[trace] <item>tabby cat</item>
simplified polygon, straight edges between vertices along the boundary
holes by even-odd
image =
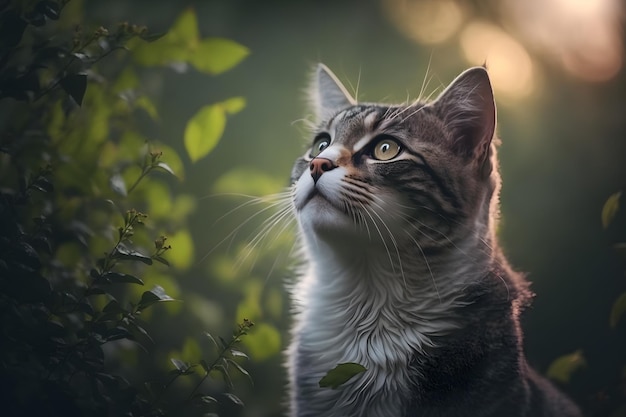
[[[357,103],[327,67],[318,65],[311,96],[318,123],[310,149],[296,161],[292,174],[292,197],[306,264],[292,294],[296,313],[288,355],[291,417],[504,417],[581,416],[577,407],[528,365],[523,352],[519,315],[532,296],[525,278],[511,269],[498,246],[496,235],[500,181],[495,143],[496,109],[487,70],[478,66],[461,73],[435,101],[398,105]],[[319,380],[336,365],[348,362],[361,363],[367,370],[335,389],[319,387]]]

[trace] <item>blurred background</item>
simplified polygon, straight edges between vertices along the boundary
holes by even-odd
[[[182,156],[186,181],[174,184],[164,191],[189,196],[194,207],[185,236],[174,236],[171,257],[185,258],[174,266],[175,273],[158,278],[169,294],[185,302],[155,311],[150,320],[156,344],[149,354],[165,363],[172,354],[193,362],[206,346],[197,341],[203,331],[227,335],[244,316],[257,323],[242,347],[252,358],[246,365],[255,384],[237,377],[234,390],[247,406],[226,406],[221,414],[270,417],[284,414],[285,378],[283,351],[287,345],[290,316],[285,283],[293,278],[293,224],[280,223],[265,239],[254,240],[273,211],[265,204],[251,204],[250,197],[278,193],[287,185],[292,163],[310,141],[302,118],[310,118],[305,91],[313,64],[325,62],[360,100],[398,102],[422,97],[434,97],[459,73],[470,66],[486,64],[492,77],[498,108],[501,170],[503,175],[501,241],[514,267],[527,273],[537,297],[524,317],[527,357],[542,374],[556,358],[574,353],[586,363],[562,387],[593,415],[609,415],[615,407],[606,405],[619,389],[625,363],[625,322],[612,329],[608,320],[613,302],[626,287],[623,266],[611,246],[626,234],[620,216],[606,231],[601,224],[601,210],[607,198],[624,187],[626,175],[626,74],[624,70],[624,6],[619,0],[491,0],[265,1],[221,0],[209,1],[89,0],[85,5],[89,20],[106,25],[124,21],[146,25],[154,32],[167,30],[185,9],[194,8],[202,36],[229,38],[250,49],[250,55],[232,70],[213,78],[190,70],[147,71],[140,76],[140,87],[156,101],[162,120],[145,124],[153,138],[170,146]],[[182,138],[188,119],[202,106],[237,96],[246,97],[246,108],[228,119],[222,139],[209,156],[194,163],[186,156]],[[147,363],[146,353],[129,350],[126,355],[138,363]]]

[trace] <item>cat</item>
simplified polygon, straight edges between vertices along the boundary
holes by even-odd
[[[291,178],[292,207],[298,222],[305,265],[292,291],[295,316],[287,358],[290,387],[290,416],[295,417],[581,417],[578,407],[528,365],[523,352],[519,315],[533,296],[523,275],[512,270],[496,241],[500,179],[496,154],[496,109],[488,72],[483,66],[465,70],[433,101],[399,105],[358,103],[328,68],[319,63],[315,73],[311,96],[317,124],[311,146],[295,163]],[[336,389],[320,388],[319,380],[339,363],[356,362],[367,369]]]

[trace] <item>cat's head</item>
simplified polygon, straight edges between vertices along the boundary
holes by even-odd
[[[461,74],[433,101],[399,105],[359,103],[352,97],[329,69],[320,64],[317,68],[311,94],[317,123],[310,147],[296,162],[292,174],[294,205],[303,232],[330,241],[357,240],[361,242],[412,241],[425,248],[438,246],[454,240],[464,234],[489,232],[498,180],[493,140],[496,122],[496,111],[493,94],[487,71],[481,67],[471,68]]]

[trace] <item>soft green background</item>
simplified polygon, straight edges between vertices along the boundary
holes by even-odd
[[[155,31],[168,29],[180,12],[191,4],[197,12],[201,34],[232,39],[251,49],[250,55],[233,70],[213,78],[190,71],[181,74],[171,71],[145,74],[141,81],[145,91],[156,100],[162,121],[147,127],[152,137],[173,146],[184,158],[187,178],[177,188],[199,200],[191,222],[194,261],[177,283],[188,294],[183,313],[157,315],[159,336],[154,355],[165,357],[173,351],[197,350],[190,341],[185,348],[178,342],[206,330],[227,335],[240,315],[250,316],[258,325],[246,347],[253,358],[249,367],[255,386],[239,378],[235,389],[247,405],[242,411],[231,409],[232,415],[279,416],[285,396],[281,351],[287,344],[289,320],[288,302],[283,283],[293,274],[287,256],[293,240],[271,236],[247,259],[239,249],[255,236],[255,231],[269,214],[260,214],[232,236],[228,234],[262,207],[231,210],[248,199],[223,195],[232,191],[258,195],[280,191],[288,182],[292,161],[302,152],[309,138],[302,118],[308,115],[304,91],[313,63],[324,61],[348,87],[359,85],[359,98],[370,101],[403,101],[420,93],[428,66],[433,79],[426,88],[426,95],[440,88],[470,64],[463,56],[457,36],[437,45],[423,45],[409,39],[393,24],[378,1],[160,1],[88,0],[86,4],[91,19],[104,24],[125,20],[146,25]],[[622,67],[615,76],[600,82],[587,81],[571,74],[529,45],[528,50],[540,77],[538,88],[528,97],[512,98],[503,93],[499,106],[500,159],[503,179],[501,241],[514,267],[527,272],[537,296],[532,308],[524,315],[527,353],[531,363],[544,373],[554,358],[581,349],[588,363],[566,388],[581,403],[587,403],[591,394],[616,381],[624,364],[624,322],[616,330],[608,327],[611,304],[626,287],[623,271],[610,246],[624,229],[602,230],[600,212],[606,197],[623,187],[626,174],[626,125],[624,115],[626,76]],[[184,150],[182,137],[187,121],[200,107],[236,96],[245,96],[247,108],[229,118],[222,140],[208,157],[192,164]],[[508,21],[498,2],[470,2],[468,23],[480,17],[498,25]],[[279,240],[272,247],[267,240]]]

